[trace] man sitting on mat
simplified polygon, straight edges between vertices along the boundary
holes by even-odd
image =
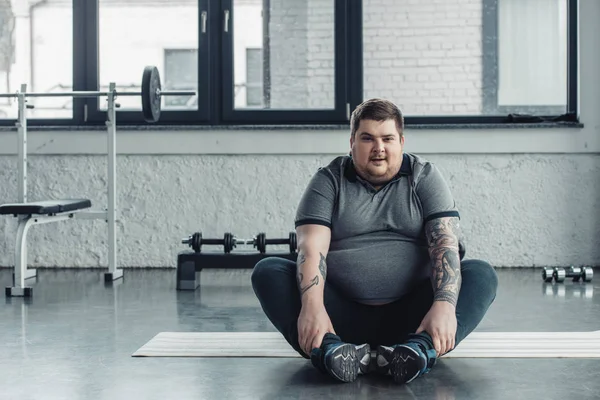
[[[459,213],[449,187],[435,165],[416,155],[404,152],[403,119],[401,111],[391,102],[380,99],[371,99],[358,106],[351,117],[350,155],[337,157],[314,174],[299,203],[295,222],[298,238],[297,263],[278,257],[266,257],[256,265],[252,274],[253,289],[267,317],[293,348],[320,370],[341,381],[353,382],[359,374],[373,371],[392,376],[397,383],[407,383],[431,370],[436,359],[450,351],[478,326],[496,296],[497,275],[489,263],[479,260],[462,260],[459,254]],[[370,365],[371,348],[377,348],[376,364]]]

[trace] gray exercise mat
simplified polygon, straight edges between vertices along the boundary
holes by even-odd
[[[443,358],[600,358],[600,330],[590,332],[473,332],[451,352]],[[296,358],[300,357],[278,332],[161,332],[144,345],[131,356],[136,357],[229,357]]]

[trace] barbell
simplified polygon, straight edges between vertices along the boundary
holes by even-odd
[[[48,93],[24,92],[22,95],[26,97],[93,97],[114,96],[114,98],[121,96],[141,96],[142,110],[144,118],[147,122],[156,122],[159,120],[161,111],[161,96],[179,96],[196,95],[196,91],[162,91],[162,86],[158,69],[154,66],[145,66],[143,73],[141,87],[141,92],[117,92],[116,90],[112,92],[90,91],[76,91],[70,92]],[[4,94],[0,93],[0,98],[14,98],[19,97],[21,93],[17,92]]]

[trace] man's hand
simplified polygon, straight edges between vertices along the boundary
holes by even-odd
[[[298,341],[300,346],[307,356],[310,356],[311,349],[320,347],[324,336],[328,332],[335,334],[335,332],[330,319],[322,302],[320,304],[316,303],[315,304],[307,303],[303,304],[298,320]]]
[[[455,337],[457,329],[457,323],[455,307],[450,303],[443,301],[435,301],[418,328],[416,334],[425,331],[432,337],[434,346],[438,357],[453,349],[455,345]]]

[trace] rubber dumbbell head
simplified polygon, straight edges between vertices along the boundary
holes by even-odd
[[[295,253],[297,249],[297,237],[296,232],[290,232],[289,235],[289,243],[290,253]]]
[[[199,232],[197,232],[186,238],[182,240],[182,244],[188,244],[188,246],[192,248],[195,252],[200,252],[202,243],[202,234]]]
[[[266,251],[266,234],[261,232],[256,236],[254,241],[254,245],[261,254],[264,254]]]
[[[553,278],[553,268],[550,268],[546,267],[542,269],[542,277],[545,282],[551,282]]]
[[[566,272],[564,268],[555,268],[553,272],[553,277],[555,282],[564,282],[564,281],[566,277]]]
[[[224,248],[224,252],[228,254],[229,253],[236,247],[236,245],[234,235],[228,232],[224,234],[223,244]]]

